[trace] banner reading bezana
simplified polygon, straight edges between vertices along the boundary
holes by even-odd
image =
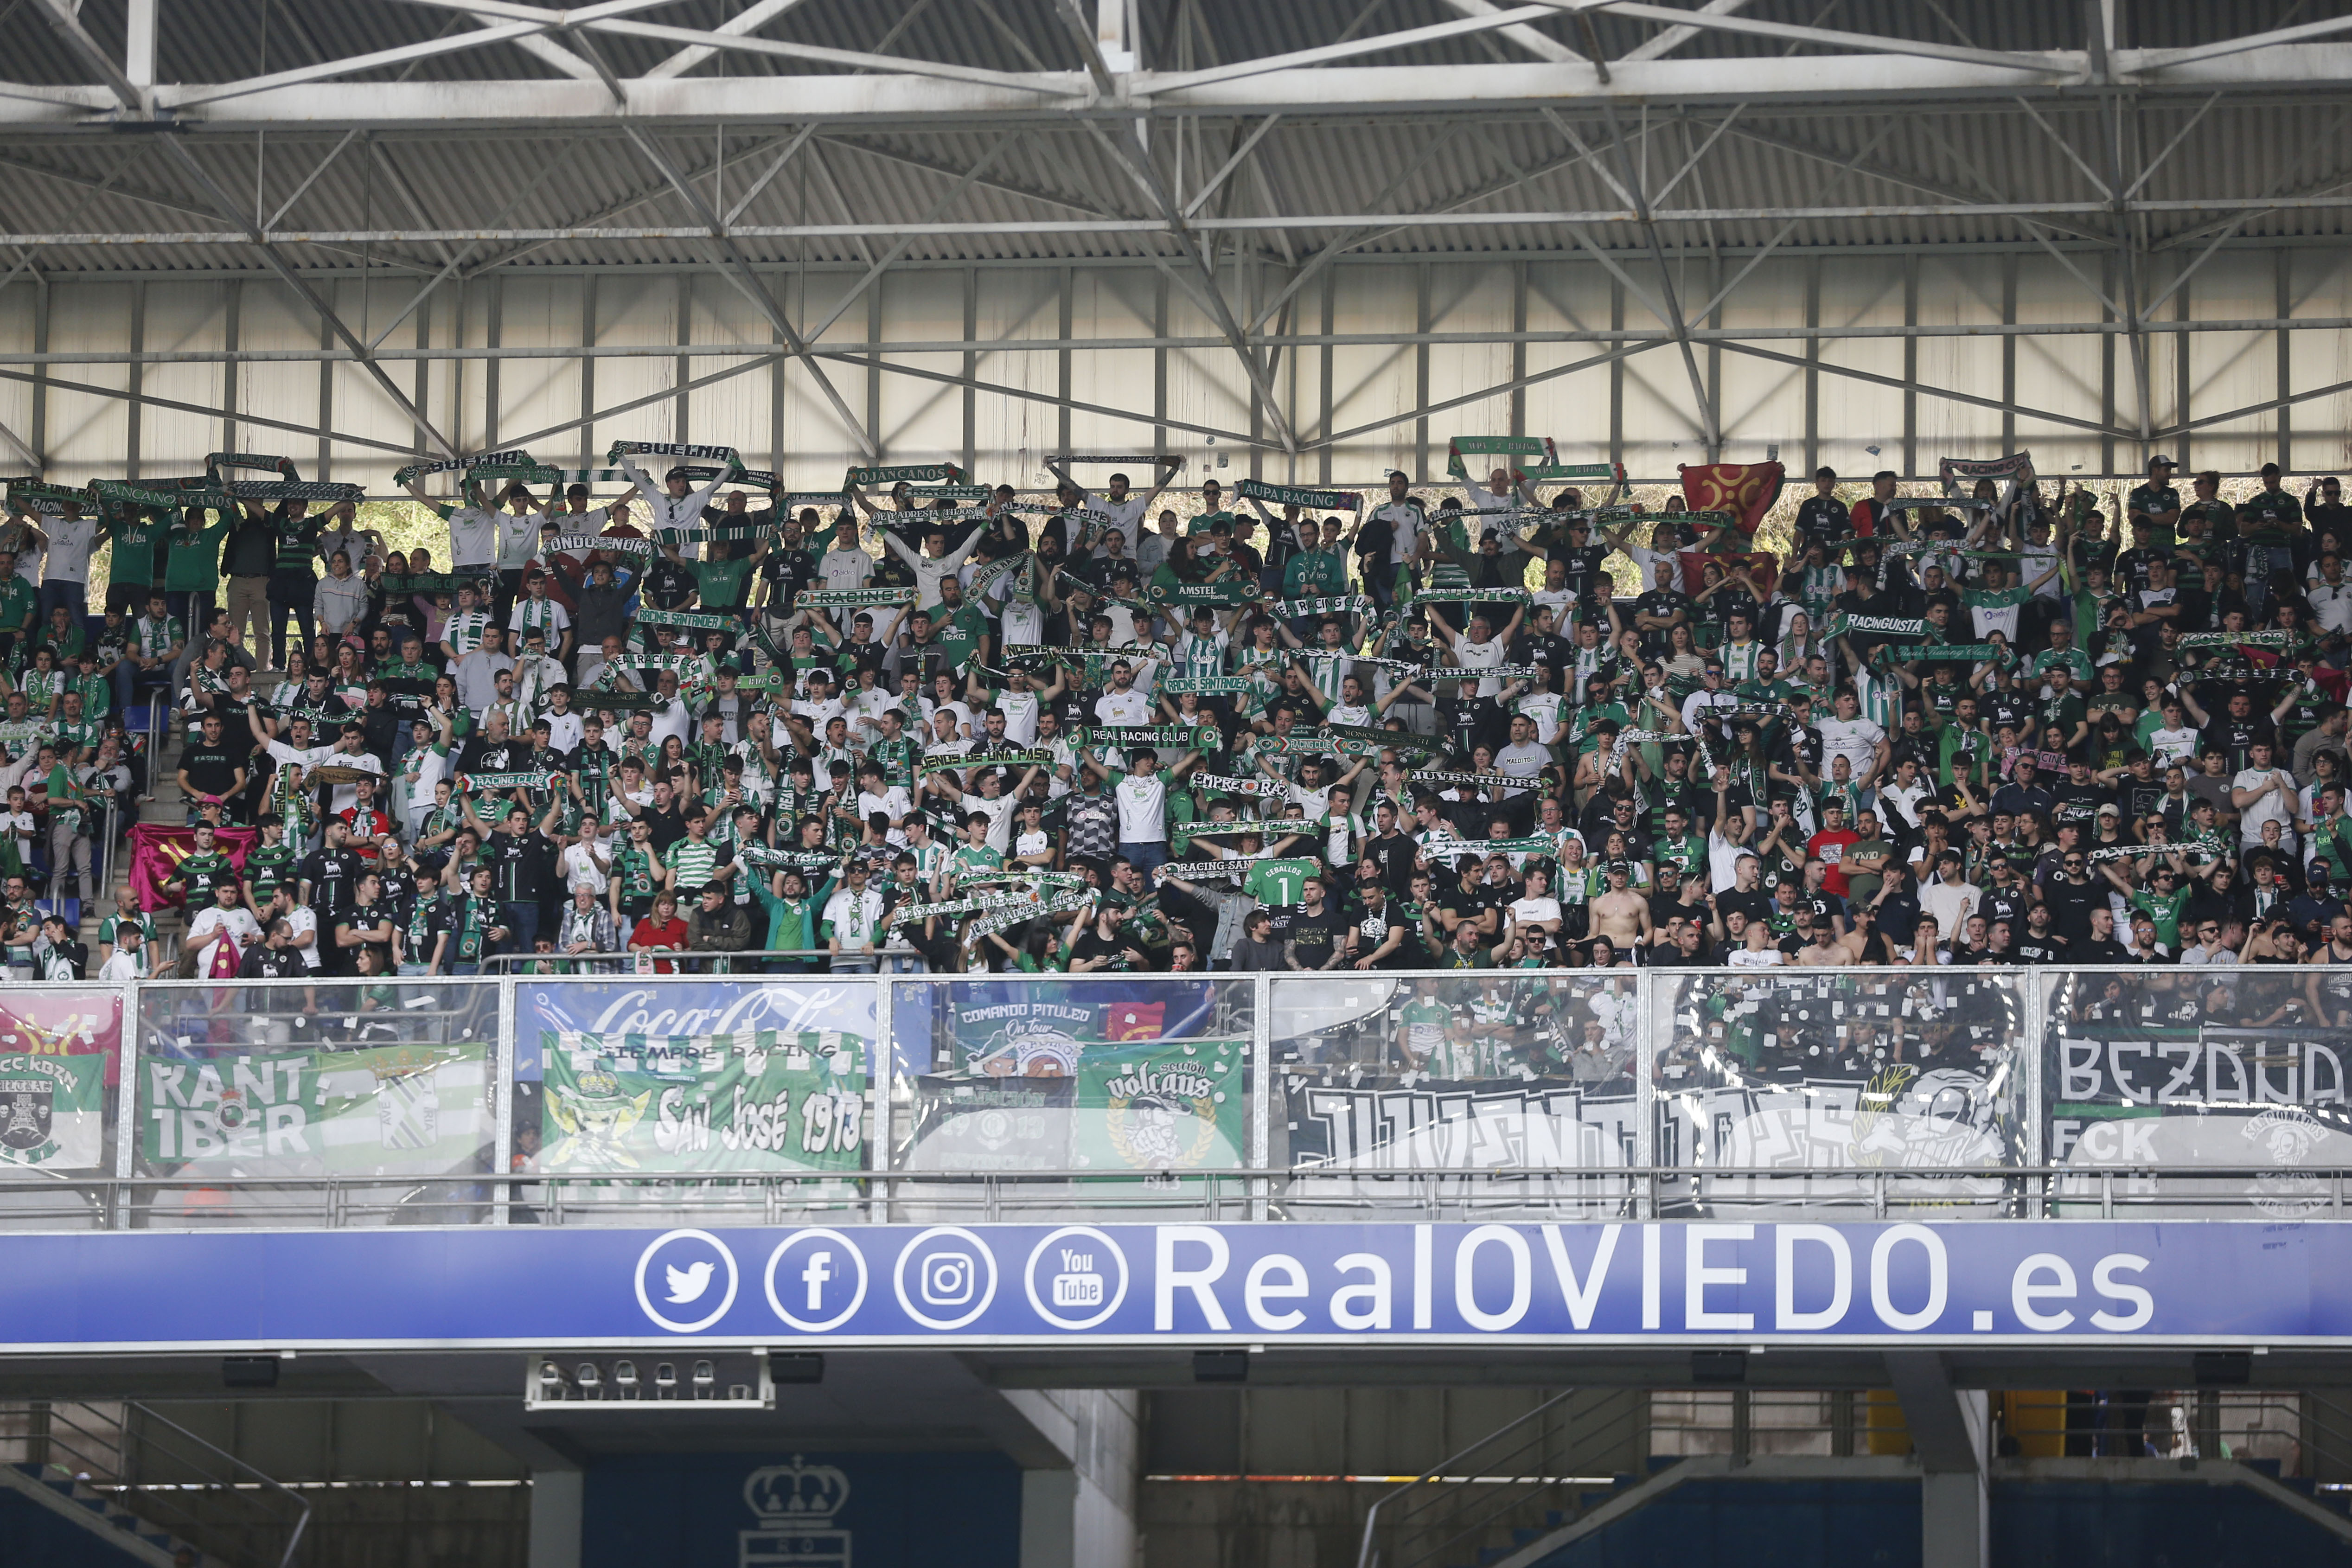
[[[562,1031],[543,1037],[545,1090],[541,1152],[535,1163],[541,1172],[857,1171],[865,1166],[865,1116],[870,1075],[869,1041],[841,1032],[759,1030],[701,1036],[600,1035]]]
[[[351,1173],[446,1173],[479,1167],[492,1142],[484,1042],[405,1045],[358,1050],[258,1054],[192,1061],[146,1060],[140,1071],[141,1155],[149,1172],[288,1162],[297,1168]]]

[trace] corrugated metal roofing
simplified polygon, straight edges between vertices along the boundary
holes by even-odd
[[[1783,220],[1771,211],[1801,205],[1909,207],[1948,200],[2100,202],[2108,193],[2053,138],[2104,171],[2110,121],[2089,100],[2041,105],[2041,121],[1999,101],[1807,112],[1782,105],[1739,113],[1661,205],[1759,208],[1759,216],[1664,225],[1670,246],[1965,244],[2115,237],[2105,213],[2038,218],[1969,214]],[[1612,210],[1622,204],[1612,184],[1538,116],[1499,112],[1454,121],[1328,114],[1279,124],[1203,212],[1235,217],[1394,211],[1459,212],[1457,224],[1344,232],[1307,226],[1224,236],[1221,243],[1297,258],[1328,246],[1395,256],[1645,246],[1632,225],[1495,224],[1481,213]],[[689,226],[692,214],[617,132],[558,125],[491,134],[387,133],[355,141],[296,200],[280,225],[319,230],[488,226],[528,227]],[[825,132],[743,211],[744,226],[942,220],[1021,225],[1072,218],[1140,218],[1146,200],[1092,134],[1075,123],[1003,132],[984,127],[841,126]],[[374,0],[178,0],[163,9],[157,75],[172,81],[226,80],[457,33],[474,24],[443,8]],[[149,143],[18,135],[0,145],[0,226],[22,232],[131,232],[219,226],[173,162]],[[1009,70],[1076,68],[1078,56],[1052,0],[807,0],[761,28],[764,36]],[[2141,195],[2178,201],[2334,193],[2352,184],[2352,116],[2339,107],[2218,102],[2144,184]],[[1145,58],[1180,69],[1456,18],[1442,0],[1143,0]],[[1979,47],[2078,47],[2080,8],[1973,0],[1751,0],[1741,15]],[[2347,8],[2287,0],[2154,0],[2118,7],[2123,47],[2173,47],[2312,20]],[[275,214],[342,137],[275,131],[257,145],[192,137],[188,145],[218,184]],[[1143,254],[1142,243],[1122,235],[1015,232],[919,237],[907,258],[1054,261]],[[701,240],[655,237],[476,247],[460,266],[698,265],[710,259]],[[226,234],[221,246],[44,248],[45,269],[252,268],[253,250]],[[1652,189],[1688,162],[1725,118],[1712,110],[1627,114],[1633,157]],[[49,84],[89,79],[65,46],[26,5],[0,21],[9,78]],[[489,82],[551,77],[551,67],[510,44],[495,44],[361,77]],[[1159,132],[1154,153],[1167,179],[1191,190],[1256,122],[1227,119]],[[436,270],[456,252],[436,245],[334,247],[289,246],[299,266]],[[738,247],[757,262],[857,263],[882,255],[887,239],[744,237]],[[769,165],[793,127],[729,128],[717,192],[722,206]],[[2200,106],[2168,99],[2124,116],[2122,165],[2136,170],[2186,126]],[[1489,34],[1450,38],[1353,63],[1443,63],[1528,58],[1512,41]],[[2343,235],[2348,209],[2287,207],[2252,216],[2237,231],[2249,238]],[[832,70],[772,57],[719,54],[694,71],[723,115],[729,78]],[[718,128],[660,134],[662,153],[708,185],[723,148]],[[593,44],[620,76],[640,74],[675,51],[667,42],[597,34]],[[1741,58],[1787,53],[1782,41],[1705,31],[1680,47],[1685,56]],[[2189,241],[2214,230],[2212,214],[2180,210],[2134,220],[2147,244]],[[741,9],[740,0],[679,0],[647,16],[678,26],[711,28]],[[1593,25],[1612,56],[1655,34],[1656,25],[1600,15]],[[81,20],[107,48],[121,47],[122,5],[89,0]],[[1565,17],[1533,25],[1564,45],[1575,37]],[[956,179],[985,157],[986,174],[949,201]]]

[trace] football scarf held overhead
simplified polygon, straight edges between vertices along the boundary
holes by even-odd
[[[918,592],[912,588],[879,588],[835,590],[805,589],[796,592],[793,601],[794,608],[897,607],[914,604]]]
[[[89,500],[98,505],[129,505],[167,510],[178,510],[189,504],[189,498],[179,493],[157,489],[133,482],[103,480],[93,480],[90,485]]]
[[[1091,890],[1079,892],[1060,891],[1040,905],[1030,900],[1020,908],[1001,910],[982,914],[967,927],[967,934],[976,939],[998,933],[1037,918],[1052,918],[1088,909],[1095,900]]]
[[[1475,482],[1463,459],[1467,456],[1521,458],[1531,457],[1541,459],[1540,466],[1557,463],[1557,453],[1549,438],[1525,437],[1462,437],[1449,440],[1446,471],[1465,485]],[[1507,465],[1515,479],[1527,478],[1519,464]]]
[[[630,441],[621,440],[613,443],[607,453],[607,464],[617,464],[625,456],[651,456],[689,460],[699,460],[723,464],[730,473],[742,473],[743,466],[739,452],[730,447]]]
[[[1343,595],[1286,600],[1270,606],[1287,617],[1301,617],[1334,615],[1361,615],[1371,609],[1372,602],[1369,595]]]
[[[1924,662],[1973,662],[2000,660],[2008,658],[2010,651],[2000,645],[1987,644],[1949,644],[1925,647],[1916,650],[1913,657]]]
[[[2007,506],[2032,472],[2032,457],[2029,451],[1993,459],[1973,460],[1946,458],[1938,461],[1938,477],[1948,495],[1958,497],[1962,480],[1968,481],[1972,489],[1974,481],[1988,479],[2001,481],[2002,490],[1999,505]]]
[[[2214,632],[2188,634],[2178,638],[2176,647],[2188,648],[2237,646],[2261,647],[2294,648],[2310,640],[2302,633],[2284,630],[2263,630],[2241,632]]]
[[[1259,583],[1239,578],[1213,582],[1150,584],[1142,590],[1145,600],[1155,605],[1181,605],[1234,607],[1260,604],[1266,596]]]
[[[1444,785],[1483,792],[1496,789],[1528,790],[1535,787],[1541,781],[1538,778],[1498,774],[1415,770],[1412,781],[1416,784]]]
[[[555,774],[548,771],[467,773],[457,775],[464,786],[471,790],[497,793],[522,790],[539,791],[548,789]]]
[[[216,452],[207,455],[206,468],[216,476],[220,469],[228,468],[275,473],[289,480],[299,480],[299,473],[289,458],[253,453]]]
[[[1164,863],[1160,868],[1170,877],[1188,881],[1214,878],[1238,879],[1249,869],[1253,862],[1239,858]]]
[[[13,510],[58,516],[64,505],[69,503],[79,506],[89,505],[89,496],[87,490],[26,479],[8,481],[5,491],[7,504]]]
[[[629,651],[608,662],[632,668],[673,672],[681,675],[704,673],[710,668],[708,656],[700,653],[671,654]]]
[[[488,467],[517,465],[535,465],[530,454],[522,449],[509,449],[447,459],[409,465],[395,470],[394,481],[404,488],[416,479],[439,473]],[[217,466],[223,455],[217,455],[212,460]]]
[[[1181,854],[1194,839],[1255,836],[1264,840],[1276,837],[1306,835],[1314,826],[1304,819],[1278,818],[1264,821],[1220,823],[1178,823],[1170,826],[1171,849]]]
[[[1236,494],[1243,499],[1315,510],[1361,510],[1363,499],[1360,492],[1271,485],[1253,479],[1244,479],[1236,487]]]
[[[1196,773],[1187,782],[1195,788],[1212,794],[1226,794],[1270,799],[1286,799],[1292,786],[1282,781],[1266,778],[1240,778]]]
[[[1681,482],[1686,503],[1693,511],[1732,513],[1734,528],[1752,538],[1779,498],[1785,478],[1785,466],[1776,461],[1759,464],[1715,464],[1680,467]]]
[[[1467,855],[1492,856],[1532,855],[1557,858],[1560,846],[1555,838],[1541,836],[1513,838],[1468,840],[1456,837],[1432,838],[1423,846],[1423,852],[1433,858],[1443,857],[1455,859]]]
[[[1432,588],[1416,593],[1411,601],[1412,606],[1435,603],[1528,603],[1532,595],[1524,588]]]
[[[1191,694],[1207,696],[1249,693],[1258,689],[1258,683],[1248,677],[1171,677],[1159,680],[1157,689],[1167,695]]]
[[[348,483],[288,481],[234,482],[226,487],[231,495],[241,500],[325,501],[331,503],[347,501],[356,502],[366,499],[363,487]]]
[[[2131,858],[2144,858],[2158,855],[2178,854],[2200,862],[2213,858],[2209,851],[2195,845],[2183,843],[2159,843],[2145,845],[2119,845],[2090,848],[2085,858],[2093,864]]]
[[[1181,458],[1171,455],[1073,455],[1062,457],[1049,457],[1044,460],[1048,468],[1079,466],[1150,466],[1165,468],[1172,471],[1182,466]]]
[[[634,618],[641,625],[678,626],[691,629],[732,630],[740,625],[734,616],[640,609]]]
[[[925,775],[945,772],[961,772],[984,768],[1024,769],[1029,768],[1053,769],[1057,763],[1056,752],[1044,750],[1025,750],[991,755],[968,753],[942,757],[935,762],[927,758],[917,771]]]
[[[849,468],[845,479],[845,489],[863,488],[877,484],[917,483],[939,483],[960,484],[963,478],[962,469],[951,463],[908,465],[868,468]]]
[[[1172,724],[1133,726],[1087,726],[1079,729],[1080,744],[1087,747],[1113,746],[1125,750],[1174,746],[1191,750],[1214,751],[1222,747],[1222,733],[1215,725],[1189,726]]]
[[[564,534],[542,547],[546,553],[582,554],[598,551],[637,555],[650,556],[656,547],[649,539],[597,535]]]
[[[1010,573],[1025,570],[1033,556],[1028,551],[989,563],[975,572],[971,579],[969,591],[971,595],[982,595]]]
[[[1854,616],[1838,617],[1824,635],[1832,638],[1858,634],[1897,640],[1924,641],[1929,634],[1924,617]]]
[[[1375,727],[1325,722],[1316,733],[1343,756],[1375,756],[1380,749],[1416,751],[1423,754],[1433,754],[1441,748],[1435,740],[1418,736],[1407,731],[1391,731]]]

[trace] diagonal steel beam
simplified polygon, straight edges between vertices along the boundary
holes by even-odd
[[[47,378],[46,384],[51,389],[215,418],[233,418],[237,423],[315,437],[322,434],[316,421],[299,423],[274,419],[242,411],[231,411],[110,386]],[[331,441],[403,456],[413,455],[413,447],[331,428],[324,433]],[[45,379],[32,373],[0,368],[0,381],[30,384]]]
[[[243,231],[271,270],[344,342],[383,392],[447,458],[458,457],[457,448],[432,425],[424,413],[369,356],[367,347],[334,310],[330,302],[299,274],[194,158],[179,137],[164,135],[156,139],[223,217]],[[68,0],[37,0],[47,12],[53,30],[97,73],[128,112],[143,119],[147,113],[142,92],[81,25]]]
[[[806,334],[813,340],[820,338],[914,243],[918,236],[910,234],[900,237],[868,269],[835,305],[831,314]],[[938,218],[1000,154],[1016,140],[1019,132],[1009,132],[996,140],[973,166],[971,174],[933,204],[919,222],[929,223]]]
[[[1766,21],[1726,13],[1716,14],[1622,0],[1530,0],[1553,10],[1580,15],[1595,12],[1677,26],[1792,41],[1863,53],[1894,54],[2061,77],[2075,75],[2072,62],[2016,53],[1941,45],[1921,40]]]
[[[803,4],[804,0],[758,0],[756,4],[721,23],[713,30],[732,37],[745,36]],[[715,46],[697,45],[682,48],[646,71],[640,80],[670,79],[694,68],[720,52]]]
[[[871,458],[880,453],[875,438],[849,407],[813,353],[808,339],[799,331],[752,270],[749,263],[728,235],[723,220],[661,149],[635,125],[625,127],[631,142],[668,183],[708,232],[708,243],[721,261],[723,275],[771,321],[793,356],[800,360],[862,451]]]
[[[1662,58],[1703,33],[1703,26],[1685,25],[1672,26],[1631,49],[1613,64],[1637,63]],[[1732,14],[1743,9],[1748,0],[1709,0],[1698,9],[1701,15],[1713,16]]]
[[[1500,26],[1502,34],[1528,53],[1553,63],[1580,63],[1584,58],[1571,47],[1526,24],[1512,24]],[[1503,9],[1491,0],[1444,0],[1449,7],[1466,16],[1494,16]]]

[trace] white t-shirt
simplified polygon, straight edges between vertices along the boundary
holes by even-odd
[[[1538,921],[1557,921],[1562,918],[1561,907],[1556,899],[1547,897],[1541,899],[1523,898],[1514,901],[1509,910],[1514,920],[1524,925]]]
[[[1506,651],[1500,640],[1491,636],[1485,643],[1474,643],[1466,633],[1454,641],[1452,651],[1457,663],[1465,669],[1496,668],[1503,664]],[[1479,679],[1476,695],[1484,697],[1495,696],[1501,689],[1501,680],[1493,675]]]
[[[212,946],[225,935],[234,940],[240,952],[261,937],[260,927],[251,912],[241,906],[226,910],[215,905],[199,911],[190,925],[184,941],[190,945],[205,952],[205,957],[199,961],[201,970],[208,971],[212,965]]]
[[[568,845],[562,852],[562,868],[565,876],[567,891],[575,891],[584,887],[602,898],[608,885],[609,846],[600,838],[593,851],[585,842]]]
[[[49,540],[42,574],[45,580],[81,583],[88,582],[89,559],[96,540],[96,521],[89,519],[69,519],[60,516],[44,520],[44,530]]]
[[[1150,700],[1141,692],[1131,688],[1124,691],[1113,690],[1105,692],[1096,702],[1096,711],[1098,721],[1107,725],[1124,726],[1147,724],[1150,721],[1152,708]]]
[[[1824,777],[1828,775],[1831,758],[1843,754],[1849,760],[1852,778],[1861,780],[1875,757],[1876,747],[1886,738],[1884,729],[1867,719],[1843,720],[1832,717],[1820,721],[1816,726],[1822,737]]]
[[[1113,792],[1118,804],[1121,842],[1159,844],[1166,841],[1165,807],[1168,785],[1166,770],[1158,773],[1124,774]]]
[[[448,517],[453,566],[459,571],[480,571],[491,567],[498,555],[499,512],[470,505],[454,509]]]
[[[2194,759],[2200,737],[2199,730],[2185,727],[2178,729],[2159,729],[2151,732],[2148,738],[2149,753],[2158,769],[2161,769],[2173,763],[2190,763]]]
[[[958,810],[965,813],[977,812],[988,817],[991,825],[987,834],[987,845],[1002,855],[1009,852],[1016,798],[1009,795],[1000,795],[993,798],[985,798],[975,793],[967,793],[957,804]]]
[[[995,701],[996,709],[1005,715],[1007,738],[1024,747],[1034,742],[1040,702],[1034,691],[1018,693],[1007,690],[998,693]]]
[[[318,971],[321,965],[321,955],[318,942],[318,918],[315,909],[308,905],[294,907],[286,917],[291,928],[291,941],[298,942],[307,934],[314,939],[309,945],[299,948],[308,968]]]
[[[818,563],[817,574],[822,586],[827,591],[849,591],[863,588],[875,573],[876,565],[872,555],[861,548],[842,549],[837,546],[827,550]]]
[[[1551,754],[1545,747],[1533,743],[1523,745],[1514,742],[1505,746],[1495,756],[1495,766],[1497,772],[1507,775],[1532,780],[1537,777],[1552,760]],[[1524,794],[1524,790],[1514,789],[1507,793],[1512,797]]]
[[[137,980],[144,977],[143,968],[144,948],[143,943],[135,957],[131,952],[119,948],[101,964],[93,978],[100,982],[117,982]]]
[[[2275,821],[2291,831],[2293,818],[2291,805],[2296,796],[2291,787],[2284,792],[2273,790],[2243,809],[2240,821],[2242,843],[2250,846],[2259,844],[2263,838],[2261,829],[2263,823]],[[2239,773],[2231,780],[2232,790],[2252,790],[2272,783],[2282,770],[2263,770],[2249,768]]]

